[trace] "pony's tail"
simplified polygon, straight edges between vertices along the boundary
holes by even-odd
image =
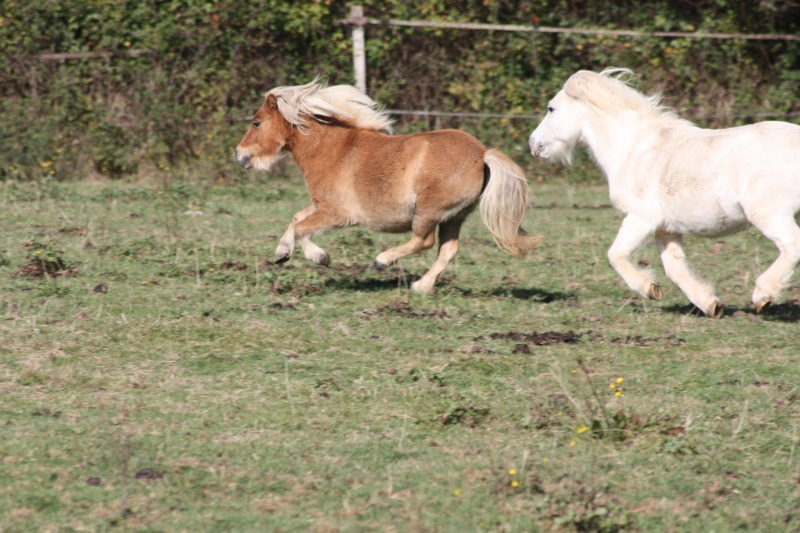
[[[489,170],[489,177],[480,200],[480,213],[482,220],[492,234],[498,246],[515,256],[523,258],[541,242],[543,236],[528,234],[521,227],[530,202],[528,185],[523,170],[504,154],[495,150],[487,150],[484,156],[484,162]]]

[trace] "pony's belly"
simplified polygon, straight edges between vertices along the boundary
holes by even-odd
[[[721,210],[716,210],[711,213],[699,214],[693,217],[685,214],[681,217],[674,218],[668,217],[664,224],[664,228],[667,232],[684,235],[695,235],[705,237],[718,237],[737,233],[751,227],[745,216],[731,216]]]
[[[356,223],[361,226],[374,231],[389,233],[401,233],[410,231],[412,228],[412,218],[409,214],[392,210],[383,210],[376,212],[370,210],[368,211],[361,211],[355,219]]]
[[[390,221],[383,220],[368,224],[360,224],[370,230],[387,233],[404,233],[412,230],[412,226],[410,221]]]

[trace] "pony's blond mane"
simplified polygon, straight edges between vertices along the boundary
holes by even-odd
[[[570,96],[578,99],[600,112],[614,114],[624,111],[633,111],[656,115],[662,115],[672,118],[679,118],[673,109],[663,103],[660,94],[656,93],[650,96],[645,96],[633,87],[635,76],[632,70],[625,68],[608,68],[598,73],[587,71],[579,71],[570,77],[564,85],[564,91]]]
[[[348,85],[341,85],[328,87],[318,77],[306,85],[278,87],[271,90],[265,96],[275,95],[277,102],[278,110],[288,122],[297,127],[301,133],[306,133],[310,118],[322,123],[336,120],[352,127],[392,133],[392,120],[387,112],[378,108],[378,104],[355,87]]]

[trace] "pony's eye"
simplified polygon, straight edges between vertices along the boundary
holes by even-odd
[[[261,122],[257,121],[254,121],[252,124],[254,128],[258,128],[260,126]]]
[[[555,111],[553,107],[549,105],[548,105],[546,109],[547,109],[547,111],[551,113]]]

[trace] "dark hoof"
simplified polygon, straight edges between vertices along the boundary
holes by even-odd
[[[290,258],[291,256],[287,254],[287,255],[276,256],[274,263],[277,264],[281,264],[287,262]]]
[[[717,319],[721,319],[723,315],[724,311],[724,307],[721,303],[717,302],[712,304],[709,308],[707,313],[710,318]]]
[[[377,271],[381,271],[385,270],[386,266],[386,265],[377,261],[374,261],[369,267]]]
[[[320,258],[317,264],[321,266],[323,266],[327,268],[330,267],[330,258],[326,253],[324,256]]]
[[[652,283],[649,288],[647,295],[649,299],[657,301],[661,301],[663,296],[662,288],[656,283]]]
[[[754,304],[754,309],[757,314],[759,314],[767,308],[771,306],[772,305],[772,301],[771,299],[768,299],[764,300],[758,304]]]

